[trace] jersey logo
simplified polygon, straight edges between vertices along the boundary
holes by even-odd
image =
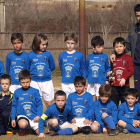
[[[77,62],[77,58],[74,58],[74,62]]]
[[[84,104],[86,105],[87,104],[87,100],[84,100]]]
[[[92,77],[96,77],[94,78],[98,77],[98,71],[99,67],[97,66],[93,66],[92,68],[91,66],[92,72]]]
[[[44,76],[44,66],[40,65],[38,65],[37,68],[37,75],[41,77],[42,76]]]
[[[31,116],[32,115],[31,110],[31,105],[25,104],[23,107],[26,115],[29,116]]]
[[[33,97],[31,96],[33,95],[30,95],[30,99],[31,101]]]
[[[18,69],[14,69],[14,77],[15,79],[19,79],[18,76],[21,70],[22,69],[16,68]]]
[[[121,70],[116,70],[116,80],[119,81],[122,79],[122,75],[123,71]]]
[[[25,60],[23,60],[22,63],[23,66],[25,64]]]
[[[66,77],[71,77],[71,73],[72,67],[71,66],[67,66],[65,67],[66,73]]]
[[[123,67],[126,63],[125,60],[124,62],[123,60]]]
[[[83,109],[79,108],[77,108],[76,110],[75,108],[76,114],[77,117],[81,117],[82,115],[82,113]]]
[[[103,59],[102,58],[100,59],[101,63],[103,63]]]
[[[47,57],[45,56],[44,55],[44,60],[47,61]]]

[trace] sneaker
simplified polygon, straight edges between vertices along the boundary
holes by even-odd
[[[9,131],[5,132],[8,134],[6,135],[13,135],[13,132]]]
[[[122,131],[124,134],[128,134],[130,132],[126,129],[122,129],[124,130]]]
[[[58,133],[54,131],[50,131],[50,136],[54,136],[59,135]]]
[[[19,132],[19,136],[24,136],[29,133],[28,129],[23,129],[25,130],[20,130]]]
[[[116,129],[111,129],[110,134],[109,132],[109,136],[113,136],[119,134],[119,131]]]

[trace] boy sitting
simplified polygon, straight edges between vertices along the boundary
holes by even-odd
[[[16,121],[15,120],[17,114],[17,119],[19,130],[20,128],[19,135],[21,136],[25,135],[27,130],[28,130],[28,125],[30,125],[33,130],[37,133],[35,134],[39,134],[38,127],[38,122],[42,114],[43,108],[42,101],[38,90],[34,88],[30,87],[31,77],[31,75],[29,71],[25,69],[19,73],[19,80],[21,84],[22,87],[16,90],[13,96],[12,108],[11,115],[12,122],[11,122],[13,127],[17,126],[16,125]]]
[[[12,130],[13,129],[9,126],[10,122],[10,118],[9,120],[10,116],[12,103],[13,98],[13,94],[9,91],[9,88],[11,84],[11,79],[10,75],[6,74],[5,74],[3,75],[2,75],[0,79],[0,83],[2,90],[0,92],[0,135],[3,134],[7,133],[7,135],[13,135]]]
[[[45,137],[44,130],[43,128],[44,124],[45,123],[48,128],[50,132],[51,137],[52,136],[57,135],[69,135],[73,134],[73,133],[78,131],[78,127],[69,123],[68,123],[67,119],[68,115],[69,114],[71,113],[71,109],[70,107],[66,105],[66,93],[64,91],[60,90],[55,93],[55,103],[48,107],[47,109],[41,117],[39,121],[39,137]]]
[[[86,79],[84,77],[80,76],[76,76],[74,80],[74,83],[76,92],[72,93],[68,96],[67,104],[72,107],[72,116],[68,118],[70,119],[68,120],[71,120],[71,122],[80,128],[82,133],[87,134],[89,134],[91,130],[90,126],[93,113],[93,98],[91,94],[85,91],[86,86],[87,88]]]
[[[97,121],[94,121],[91,127],[92,131],[95,133],[99,133],[101,132],[106,133],[108,132],[110,136],[116,135],[118,134],[118,130],[117,130],[115,125],[117,124],[117,115],[118,111],[116,106],[114,102],[110,100],[111,93],[111,89],[110,85],[109,85],[103,84],[105,85],[101,85],[101,88],[100,86],[99,91],[100,99],[98,100],[94,103],[95,119]],[[110,129],[107,129],[108,128]]]
[[[140,133],[140,123],[139,119],[140,111],[140,103],[137,102],[139,98],[138,96],[138,92],[135,88],[131,88],[127,90],[125,96],[126,94],[125,100],[126,98],[126,102],[122,103],[119,107],[119,113],[118,117],[119,119],[118,124],[120,128],[122,128],[124,133],[128,133],[129,131],[135,133]]]

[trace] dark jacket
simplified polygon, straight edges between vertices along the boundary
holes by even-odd
[[[139,23],[137,23],[136,25],[135,23],[135,27],[134,25],[130,30],[128,35],[126,39],[126,46],[125,53],[129,52],[130,51],[131,51],[131,55],[134,61],[134,53],[136,46],[137,38],[137,34],[139,26]]]
[[[9,90],[4,97],[3,95],[2,97],[2,92],[0,90],[0,115],[3,111],[7,111],[11,112],[12,101],[13,99],[13,95]]]

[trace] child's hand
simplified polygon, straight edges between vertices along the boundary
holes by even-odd
[[[15,127],[16,125],[16,121],[14,120],[13,119],[11,123],[12,127]]]
[[[107,86],[109,83],[109,81],[106,81]]]
[[[110,70],[107,74],[107,76],[110,76],[111,72]]]
[[[116,57],[115,53],[114,55],[113,53],[110,57],[110,61],[113,63],[115,61]]]
[[[90,125],[90,121],[86,119],[82,122],[86,125]]]
[[[103,131],[103,133],[107,133],[107,130],[104,126]]]
[[[76,119],[72,119],[71,121],[72,123],[76,123]]]
[[[140,122],[137,120],[133,120],[133,127],[135,127],[135,128],[140,126]]]
[[[38,137],[45,137],[45,134],[44,133],[40,133]]]
[[[33,120],[35,121],[33,122],[39,122],[40,116],[36,116]]]
[[[125,85],[125,81],[127,81],[123,78],[122,78],[119,84],[120,87],[121,85],[121,87]]]

